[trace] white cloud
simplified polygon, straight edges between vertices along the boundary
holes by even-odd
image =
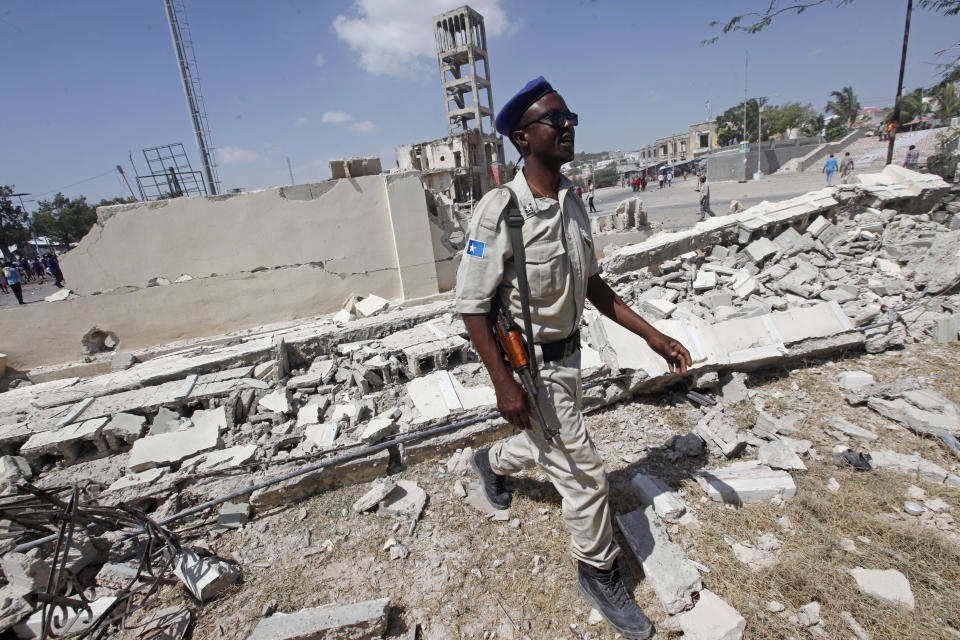
[[[302,126],[302,125],[310,123],[312,120],[308,117],[299,117],[293,123],[295,127]]]
[[[813,57],[822,54],[825,50],[822,48],[817,48],[807,53],[808,58],[809,57]]]
[[[358,66],[375,75],[417,76],[427,71],[436,69],[435,39],[433,35],[432,17],[450,10],[453,5],[447,0],[420,0],[416,3],[405,0],[354,0],[354,15],[337,15],[332,24],[337,36],[359,54]],[[488,37],[504,34],[514,26],[509,23],[499,0],[472,0],[469,4],[483,16]]]
[[[315,66],[319,68],[323,66],[325,62],[325,56],[322,52],[317,54],[315,58]]]
[[[262,159],[262,156],[256,151],[233,146],[223,146],[216,149],[217,156],[221,164],[239,164],[256,162]]]
[[[321,121],[324,123],[340,125],[352,120],[352,115],[341,111],[329,111],[322,114]]]
[[[348,129],[351,131],[361,133],[371,133],[375,131],[376,127],[373,122],[367,120],[355,122],[349,125]]]

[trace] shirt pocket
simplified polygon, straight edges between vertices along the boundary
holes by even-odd
[[[526,258],[531,300],[549,304],[561,296],[564,292],[569,266],[563,244],[560,240],[536,243],[526,248]]]

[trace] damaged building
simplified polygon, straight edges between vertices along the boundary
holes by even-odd
[[[503,182],[504,150],[502,139],[495,133],[493,104],[484,20],[480,14],[467,5],[437,16],[433,19],[448,135],[440,139],[396,147],[397,168],[401,171],[415,170],[421,172],[425,186],[431,195],[441,216],[450,220],[460,210],[468,211],[490,188]]]

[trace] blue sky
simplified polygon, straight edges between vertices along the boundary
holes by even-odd
[[[577,150],[633,149],[706,118],[711,94],[716,115],[744,98],[744,51],[750,51],[748,94],[771,96],[771,102],[802,101],[822,110],[831,90],[852,84],[863,106],[893,104],[905,9],[904,0],[857,0],[848,6],[815,8],[799,16],[785,15],[759,35],[733,34],[710,46],[700,42],[715,33],[707,23],[767,5],[767,0],[612,1],[481,0],[470,4],[485,16],[495,109],[529,79],[543,73],[580,115]],[[288,155],[297,183],[327,179],[329,159],[378,154],[386,168],[394,166],[394,146],[442,137],[446,132],[430,17],[459,5],[436,0],[273,0],[185,0],[224,188],[254,189],[289,183]],[[37,195],[28,200],[49,198],[57,191],[94,200],[126,194],[114,167],[119,163],[132,175],[128,154],[145,170],[141,148],[182,141],[196,169],[199,165],[162,0],[9,0],[0,7],[0,51],[5,89],[0,104],[3,152],[0,156],[0,182]],[[956,42],[960,20],[915,9],[905,83],[908,89],[937,82],[936,52]]]

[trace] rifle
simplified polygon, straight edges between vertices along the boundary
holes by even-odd
[[[547,442],[551,443],[559,431],[555,428],[549,426],[542,412],[539,402],[539,389],[535,383],[533,371],[527,349],[520,330],[509,310],[503,304],[495,304],[495,310],[491,317],[492,328],[502,355],[509,364],[514,372],[518,376],[532,406]]]

